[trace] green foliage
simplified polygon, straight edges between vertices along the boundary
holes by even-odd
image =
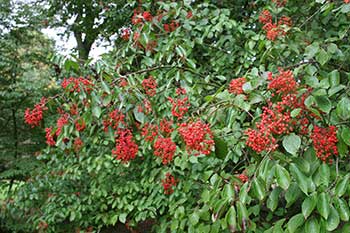
[[[92,84],[88,89],[81,84],[71,91],[75,86],[71,84],[49,100],[48,106],[51,110],[57,107],[69,115],[68,123],[61,127],[45,122],[45,126],[52,127],[54,133],[59,127],[62,132],[54,137],[56,144],[46,148],[38,158],[46,165],[17,191],[14,201],[6,203],[6,209],[12,217],[21,212],[32,231],[36,229],[57,232],[84,230],[92,226],[96,231],[121,223],[133,228],[143,221],[154,221],[154,232],[346,232],[349,227],[349,165],[348,150],[350,134],[347,114],[349,110],[349,39],[347,33],[350,27],[348,5],[334,1],[291,1],[281,8],[270,2],[265,6],[261,0],[251,5],[239,0],[244,12],[218,4],[201,3],[159,2],[153,5],[145,3],[143,7],[152,13],[167,12],[159,22],[156,18],[132,27],[132,34],[125,42],[120,40],[121,46],[96,64],[89,80]],[[167,136],[178,146],[173,160],[167,164],[155,155],[155,144],[146,140],[141,130],[147,123],[157,125],[164,119],[173,119],[174,131]],[[208,155],[191,153],[179,130],[181,124],[199,120],[210,124],[215,144]],[[264,7],[275,17],[284,14],[292,16],[293,26],[273,41],[268,39],[257,18]],[[117,129],[129,128],[138,147],[137,158],[124,162],[114,156],[112,152],[120,136]],[[178,98],[175,90],[180,87],[185,88],[191,105],[187,114],[181,120],[173,116],[168,98]],[[87,75],[87,71],[73,61],[57,58],[60,68],[78,75]],[[110,118],[110,112],[116,109],[124,114],[126,123],[104,129],[105,121]],[[146,95],[142,82],[151,75],[157,81],[157,92],[154,96]],[[171,173],[178,181],[171,194],[164,193],[162,183],[167,173]],[[171,32],[165,31],[164,24],[174,20],[180,25]],[[319,148],[334,144],[323,162]],[[279,77],[286,78],[291,77],[294,82],[285,80],[276,88],[271,83]],[[83,131],[77,131],[75,124],[78,118],[84,120],[86,127]],[[230,80],[245,76],[244,83],[238,89]],[[77,114],[70,113],[74,104],[80,109]],[[80,148],[74,141],[79,138],[84,142]],[[251,134],[259,134],[252,144]],[[278,92],[282,85],[287,91]],[[336,132],[332,138],[331,125]],[[187,17],[190,10],[193,17]],[[121,85],[126,80],[128,85]]]

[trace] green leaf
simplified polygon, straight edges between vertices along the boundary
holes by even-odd
[[[329,216],[327,220],[326,229],[330,232],[336,229],[338,226],[340,222],[339,214],[338,213],[336,209],[332,206],[330,208],[330,212]]]
[[[253,180],[252,187],[252,191],[255,197],[256,197],[260,200],[263,200],[265,196],[265,190],[264,186],[261,181],[261,180],[257,178]]]
[[[302,213],[305,219],[307,219],[310,215],[316,206],[317,202],[317,196],[316,192],[305,199],[302,204]]]
[[[282,189],[278,187],[276,187],[271,193],[268,198],[267,201],[267,206],[271,211],[275,211],[278,205],[279,198],[280,192],[281,194]]]
[[[339,102],[337,105],[336,110],[337,115],[343,120],[346,120],[350,118],[350,99],[346,97],[343,97]]]
[[[226,184],[224,187],[223,192],[226,199],[231,202],[232,201],[234,200],[235,196],[235,192],[232,184]]]
[[[283,146],[286,150],[288,152],[291,154],[295,155],[300,147],[301,143],[301,140],[299,136],[293,133],[284,137],[283,142],[282,141]]]
[[[333,71],[329,73],[329,75],[331,87],[338,86],[340,83],[340,75],[338,70],[333,70]]]
[[[291,165],[290,163],[290,170],[293,177],[295,178],[297,183],[303,193],[304,192],[307,196],[308,192],[308,180],[307,178],[299,169],[293,162]]]
[[[228,225],[231,232],[235,232],[237,228],[236,213],[234,206],[230,206],[230,208],[228,212],[226,214],[225,219]]]
[[[287,190],[290,184],[291,179],[289,174],[287,170],[283,167],[278,164],[276,164],[275,169],[275,174],[277,181],[278,185],[285,190]]]
[[[329,113],[332,107],[331,101],[329,100],[327,96],[314,96],[316,103],[320,110],[321,110],[326,113]]]
[[[323,192],[318,197],[317,205],[317,209],[319,213],[323,218],[327,220],[328,217],[330,212],[330,200],[328,194],[327,194]]]
[[[301,108],[297,108],[291,111],[291,117],[293,118],[297,117],[300,113],[301,112]]]
[[[344,127],[343,129],[342,127],[341,133],[341,137],[346,144],[350,146],[350,128],[346,127]]]
[[[196,225],[199,221],[199,217],[197,213],[196,212],[192,213],[189,217],[189,219],[192,225]]]
[[[307,58],[311,58],[314,57],[319,50],[319,45],[316,43],[314,43],[310,45],[305,48],[305,53],[307,57]]]
[[[338,197],[335,197],[333,200],[334,203],[336,208],[337,209],[341,220],[346,222],[349,221],[350,211],[348,206],[346,202],[342,199]]]
[[[295,215],[291,218],[287,224],[287,228],[289,233],[293,233],[296,232],[297,229],[301,226],[302,226],[304,222],[304,218],[302,214],[299,214]]]
[[[320,64],[322,66],[327,63],[330,58],[330,57],[327,52],[323,49],[320,49],[320,50],[316,56],[316,59]]]
[[[107,85],[102,79],[101,81],[102,87],[105,93],[106,92],[107,94],[111,94],[110,89]]]
[[[314,217],[311,218],[307,221],[305,225],[305,229],[304,232],[307,233],[319,233],[320,231],[320,226],[316,218]]]
[[[349,175],[344,176],[346,177],[340,178],[340,179],[337,183],[335,187],[335,195],[337,195],[339,197],[343,196],[347,190],[348,188]]]
[[[119,220],[121,223],[125,223],[126,221],[127,214],[125,213],[123,213],[119,215]]]
[[[326,186],[328,186],[330,181],[330,169],[328,164],[324,163],[323,162],[319,168],[320,182],[320,184],[322,184]]]
[[[101,107],[100,107],[97,105],[93,107],[92,111],[94,116],[96,116],[98,119],[101,115]]]
[[[246,226],[247,224],[247,220],[248,222],[249,215],[248,211],[246,207],[242,202],[238,201],[236,203],[237,211],[237,215],[238,221],[240,226]]]
[[[287,202],[287,208],[293,204],[301,195],[302,194],[297,184],[293,182],[288,189],[285,195],[285,198]]]

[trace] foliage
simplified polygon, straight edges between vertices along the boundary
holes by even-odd
[[[46,140],[49,145],[38,158],[47,165],[35,174],[20,188],[14,201],[7,203],[7,211],[14,216],[20,211],[33,228],[46,232],[97,231],[120,222],[131,228],[143,221],[153,221],[155,232],[347,232],[349,227],[349,167],[348,149],[350,145],[349,112],[349,19],[350,5],[340,1],[275,1],[244,5],[246,14],[232,12],[231,8],[220,7],[208,3],[158,2],[156,10],[146,3],[136,10],[132,18],[133,26],[124,32],[120,40],[123,45],[95,66],[96,75],[66,78],[61,82],[62,92],[45,100],[44,115],[59,106],[57,125],[46,124]]]

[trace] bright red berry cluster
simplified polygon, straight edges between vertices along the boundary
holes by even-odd
[[[239,174],[238,177],[242,182],[243,183],[245,183],[249,181],[249,177],[247,175],[243,174]]]
[[[336,126],[331,126],[327,128],[323,128],[316,126],[315,125],[312,133],[311,136],[316,153],[316,156],[324,162],[328,161],[328,162],[332,163],[332,159],[328,158],[332,155],[338,155],[337,145],[336,145],[338,141],[337,136],[337,130]]]
[[[171,162],[176,151],[176,144],[169,138],[158,137],[154,144],[154,155],[158,157],[162,158],[162,163],[165,165]]]
[[[163,134],[167,135],[173,132],[175,130],[172,127],[173,121],[169,121],[164,118],[164,120],[163,118],[160,122],[160,130]]]
[[[65,114],[62,114],[57,120],[57,124],[56,122],[57,127],[56,134],[57,136],[61,134],[62,128],[65,126],[63,125],[67,125],[69,121],[69,114],[63,113]]]
[[[170,97],[168,97],[169,102],[173,105],[172,106],[171,112],[174,117],[178,118],[178,120],[182,119],[185,114],[187,113],[190,106],[190,105],[187,95],[186,97],[177,99],[174,99]]]
[[[56,143],[53,137],[52,131],[52,127],[47,128],[45,129],[46,133],[46,143],[50,146],[54,146]]]
[[[241,78],[234,79],[230,82],[228,90],[230,93],[235,94],[237,95],[242,94],[244,93],[243,89],[243,85],[246,83],[246,79],[245,77],[241,77]]]
[[[116,148],[112,150],[112,154],[115,155],[117,160],[120,160],[125,163],[135,158],[138,151],[138,145],[134,142],[132,133],[129,129],[125,129],[119,128],[117,132],[116,144]]]
[[[151,97],[155,95],[156,93],[157,83],[153,76],[149,76],[149,77],[143,80],[142,83],[143,88],[146,94]]]
[[[43,118],[43,111],[48,109],[47,108],[45,105],[47,100],[43,97],[39,103],[37,105],[36,103],[34,107],[31,111],[28,107],[25,111],[24,115],[25,123],[29,125],[33,128],[36,126],[39,126],[40,123]]]
[[[272,73],[268,73],[268,79],[270,82],[268,86],[268,89],[273,90],[278,94],[286,95],[288,94],[295,93],[295,92],[297,88],[297,84],[294,78],[292,71],[288,70],[284,71],[283,69],[279,69],[279,74],[274,77],[273,77]]]
[[[195,155],[203,154],[208,155],[210,154],[213,148],[214,144],[213,135],[210,129],[209,124],[206,124],[199,120],[195,121],[197,122],[188,123],[184,123],[180,124],[179,131],[179,132],[183,139],[186,145],[186,147],[189,153],[195,152],[194,156]]]
[[[168,24],[166,23],[167,24],[163,24],[163,27],[165,31],[169,33],[169,32],[173,32],[174,31],[180,26],[179,22],[178,22],[174,20],[172,20],[172,22]]]
[[[89,79],[81,77],[77,78],[71,77],[68,79],[64,78],[64,79],[61,84],[62,88],[65,89],[69,88],[68,90],[71,92],[79,92],[82,90],[89,93],[92,89],[94,85]]]
[[[284,7],[286,5],[287,1],[288,0],[272,0],[272,2],[273,2],[279,7]]]
[[[106,132],[108,131],[108,127],[111,127],[112,129],[116,129],[118,128],[120,124],[124,124],[124,119],[125,117],[123,113],[116,109],[116,110],[113,111],[109,113],[109,118],[104,120],[103,123],[104,127],[104,131]]]
[[[86,126],[85,121],[82,119],[77,119],[75,122],[75,126],[76,130],[80,132],[84,130]]]
[[[290,18],[286,16],[282,16],[278,21],[278,23],[273,23],[271,14],[268,10],[264,10],[259,16],[259,20],[263,25],[264,23],[263,29],[266,33],[266,36],[268,40],[274,41],[277,37],[286,35],[286,27],[290,27],[292,26],[292,22]]]
[[[150,142],[152,142],[158,134],[158,126],[150,123],[146,122],[143,128],[142,129],[141,135],[144,137],[145,137],[145,141]]]
[[[175,187],[177,184],[177,180],[169,173],[167,173],[165,179],[162,180],[162,184],[164,189],[164,193],[168,195],[172,194],[174,192],[173,187]]]
[[[274,138],[270,132],[263,132],[258,130],[252,129],[248,129],[244,132],[248,137],[248,138],[246,142],[247,146],[251,147],[252,149],[258,153],[260,153],[263,151],[271,151],[275,150],[278,146],[277,144],[277,140]]]

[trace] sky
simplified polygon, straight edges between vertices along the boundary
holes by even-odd
[[[42,29],[42,32],[49,37],[49,38],[54,40],[56,45],[57,51],[61,54],[67,56],[71,54],[73,48],[75,48],[77,44],[73,34],[70,35],[69,38],[63,38],[58,34],[63,33],[64,29],[65,28],[44,28],[46,29]],[[102,45],[97,45],[95,41],[92,47],[91,51],[90,52],[90,57],[95,61],[99,59],[101,55],[105,53],[111,49]]]

